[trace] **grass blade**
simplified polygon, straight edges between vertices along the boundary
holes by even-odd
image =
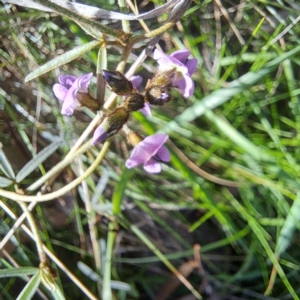
[[[5,269],[0,270],[0,278],[9,277],[23,276],[27,275],[31,275],[35,274],[38,270],[37,268],[31,267],[23,267],[19,268]]]
[[[55,152],[62,143],[62,139],[54,142],[46,147],[41,151],[23,167],[17,175],[15,180],[19,183],[20,182],[24,179],[36,168],[43,162],[52,154]]]
[[[91,42],[78,46],[71,50],[66,52],[43,65],[26,76],[24,81],[27,82],[54,69],[70,62],[81,56],[89,51],[94,48],[102,42],[98,41],[91,41]]]
[[[18,300],[30,300],[33,296],[37,290],[40,283],[40,275],[38,271],[30,280],[26,285],[22,291],[19,295],[17,299]]]
[[[4,152],[0,147],[0,168],[2,171],[8,178],[15,179],[15,175],[11,165],[6,156]],[[3,146],[1,144],[0,142],[0,146]]]

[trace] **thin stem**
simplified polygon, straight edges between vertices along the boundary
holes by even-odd
[[[18,202],[25,214],[29,224],[32,232],[34,236],[35,244],[36,242],[37,252],[39,257],[40,263],[42,263],[47,264],[47,260],[46,255],[43,249],[43,244],[41,238],[39,234],[38,229],[35,222],[33,217],[30,211],[29,211],[26,203],[19,201],[21,202]]]
[[[0,250],[3,250],[3,248],[15,232],[20,226],[22,224],[26,217],[26,213],[24,211],[23,214],[20,216],[19,217],[15,223],[10,229],[5,236],[0,242]],[[34,208],[37,203],[38,202],[31,202],[27,208],[30,211]],[[6,211],[7,210],[7,206],[1,201],[0,202],[0,207],[2,207],[2,209]]]
[[[106,43],[102,43],[99,49],[97,61],[97,68],[96,72],[97,76],[97,99],[99,103],[100,108],[102,108],[104,103],[105,91],[105,82],[103,76],[101,72],[103,69],[107,69],[107,54]]]
[[[125,33],[129,33],[131,32],[130,25],[129,21],[127,20],[122,20],[122,28]],[[125,1],[123,0],[118,0],[118,4],[120,8],[120,11],[123,13],[128,13],[127,9],[126,8]]]
[[[81,183],[84,196],[84,202],[86,211],[88,215],[88,221],[90,237],[92,244],[96,269],[100,272],[101,268],[101,262],[100,258],[101,256],[100,251],[99,244],[97,240],[97,230],[95,225],[96,223],[95,215],[95,211],[93,209],[91,204],[91,200],[89,194],[88,186],[85,180]],[[84,173],[83,169],[84,170],[82,161],[78,158],[77,157],[77,162],[79,166],[79,175],[83,175]]]
[[[109,148],[110,143],[107,140],[104,144],[102,149],[98,156],[91,166],[88,168],[84,174],[70,183],[64,187],[54,192],[45,195],[37,196],[33,196],[21,195],[16,193],[3,190],[0,189],[0,195],[9,199],[16,201],[31,202],[31,201],[42,202],[52,200],[54,199],[62,196],[78,185],[94,171],[103,159]]]
[[[40,178],[26,189],[26,191],[33,191],[35,190],[48,180],[54,175],[61,171],[64,168],[72,162],[73,162],[74,158],[83,153],[87,151],[91,146],[91,140],[90,140],[84,144],[80,149],[75,152],[71,153],[71,151],[64,159],[64,160],[59,163],[45,174],[45,175]]]
[[[131,39],[130,43],[133,45],[148,38],[152,38],[163,33],[173,27],[176,24],[173,22],[169,22],[163,25],[159,28],[141,35],[134,37]]]
[[[105,258],[105,262],[103,280],[103,288],[102,299],[106,299],[108,300],[112,299],[111,286],[110,281],[111,283],[111,269],[112,253],[115,239],[116,235],[116,227],[117,225],[115,221],[109,223],[109,229],[107,241],[107,245]]]

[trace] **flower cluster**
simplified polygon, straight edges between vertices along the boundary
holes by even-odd
[[[153,57],[159,65],[158,70],[154,77],[148,81],[143,93],[139,92],[138,89],[142,81],[142,76],[133,76],[129,81],[124,75],[119,72],[115,71],[102,70],[102,74],[107,86],[110,90],[118,95],[123,97],[121,104],[103,117],[100,124],[94,132],[93,140],[93,144],[103,141],[117,133],[128,120],[131,113],[139,110],[147,116],[151,116],[150,105],[160,106],[174,99],[170,93],[172,88],[178,89],[184,97],[189,98],[194,92],[194,83],[191,76],[196,70],[197,63],[197,59],[193,58],[189,59],[190,51],[186,50],[178,50],[169,55],[155,49]],[[126,162],[126,168],[133,168],[143,163],[144,170],[150,173],[157,173],[161,171],[160,162],[166,162],[170,161],[170,153],[164,145],[168,138],[166,134],[155,134],[144,139],[134,132],[127,133],[128,142],[134,146],[130,157]],[[61,75],[59,78],[59,84],[55,84],[53,88],[54,93],[59,100],[63,102],[61,114],[70,115],[80,106],[85,106],[95,111],[100,109],[99,105],[95,99],[90,95],[89,88],[89,84],[92,77],[92,72],[77,78],[71,75]]]

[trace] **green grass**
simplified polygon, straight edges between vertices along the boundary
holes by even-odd
[[[72,148],[96,115],[87,109],[76,112],[71,118],[60,115],[61,105],[51,90],[60,74],[96,73],[97,65],[106,63],[97,61],[99,44],[73,21],[53,14],[11,5],[0,6],[0,146],[0,231],[1,235],[0,288],[5,299],[27,299],[39,288],[33,299],[170,299],[174,299],[193,294],[196,298],[211,299],[206,291],[210,289],[215,296],[224,299],[300,299],[299,214],[300,104],[299,100],[300,44],[298,23],[280,37],[281,33],[298,17],[300,9],[294,2],[294,7],[282,2],[249,1],[233,8],[228,2],[199,1],[195,0],[179,24],[168,30],[160,44],[167,53],[187,47],[198,60],[198,68],[194,75],[195,94],[185,101],[178,92],[174,101],[152,109],[153,117],[148,119],[140,113],[133,113],[127,125],[145,136],[160,132],[169,134],[167,146],[171,153],[171,162],[163,166],[162,173],[154,175],[148,174],[140,167],[131,170],[125,169],[125,161],[131,150],[123,133],[118,134],[107,143],[89,147],[90,134],[82,138],[81,144],[88,142],[83,150],[74,154]],[[38,230],[32,234],[27,222],[17,223],[12,236],[7,236],[24,209],[23,219],[30,220],[30,213],[17,201],[16,192],[28,195],[28,206]],[[122,53],[122,48],[108,45],[107,49],[107,68],[114,71]],[[155,70],[155,61],[149,57],[136,73],[144,76],[144,86]],[[35,182],[56,166],[59,174],[46,190]],[[48,265],[40,266],[42,249],[36,250],[35,235],[47,247]],[[146,45],[144,40],[133,50],[126,67],[126,71]],[[118,6],[99,0],[89,4],[117,12]],[[51,202],[33,203],[43,195],[62,190]],[[145,20],[151,30],[160,27],[158,19]],[[131,23],[133,33],[142,32],[142,28],[136,20]],[[121,22],[108,22],[110,28],[121,29]],[[68,184],[79,178],[83,179],[74,187],[68,190]],[[81,177],[92,164],[93,172],[86,178]],[[91,86],[92,92],[96,94],[96,80],[94,76]],[[154,7],[151,3],[144,8],[146,12]],[[223,15],[226,10],[231,20]],[[161,4],[165,1],[152,1]]]

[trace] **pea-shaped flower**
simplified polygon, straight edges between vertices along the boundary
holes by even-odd
[[[194,82],[191,76],[196,70],[198,60],[195,58],[188,59],[189,55],[190,55],[190,51],[186,49],[176,51],[168,55],[162,52],[157,49],[156,48],[153,54],[153,58],[158,61],[159,67],[159,71],[164,72],[173,69],[175,70],[177,76],[172,83],[172,86],[179,88],[185,98],[187,98],[194,94]]]
[[[135,167],[143,163],[144,170],[150,173],[157,173],[161,172],[161,167],[160,162],[170,162],[170,154],[168,150],[164,145],[168,138],[168,135],[164,134],[154,134],[154,135],[147,137],[136,145],[126,163],[126,167],[130,169]]]
[[[138,90],[138,89],[142,82],[143,78],[139,75],[135,75],[131,77],[130,80],[134,88]],[[149,103],[145,102],[144,104],[144,108],[140,109],[139,111],[145,115],[145,116],[149,117],[153,116],[152,115]]]
[[[86,102],[88,101],[90,97],[84,97],[89,96],[88,89],[93,73],[89,73],[78,77],[71,75],[60,75],[58,79],[59,83],[53,86],[53,91],[55,95],[59,100],[63,102],[61,113],[64,115],[72,115],[75,109],[83,104],[81,101]]]

